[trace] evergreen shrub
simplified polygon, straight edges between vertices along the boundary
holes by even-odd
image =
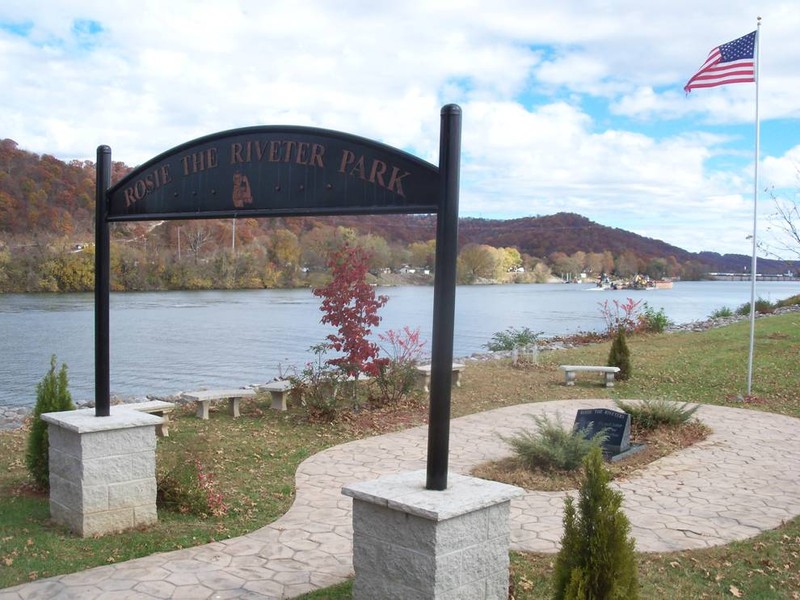
[[[630,351],[627,344],[625,330],[623,327],[619,327],[613,339],[608,358],[607,366],[615,366],[620,369],[615,375],[615,379],[620,380],[626,380],[630,378],[631,372],[631,364]]]
[[[529,469],[534,469],[571,471],[579,468],[583,460],[593,448],[601,446],[607,438],[605,430],[592,432],[590,428],[573,431],[564,429],[560,423],[551,421],[547,416],[532,415],[538,429],[534,432],[522,430],[511,436],[501,438],[509,444],[520,461]]]
[[[635,403],[614,399],[616,406],[626,413],[630,413],[632,424],[647,430],[657,429],[660,425],[680,425],[688,422],[698,409],[700,405],[691,406],[687,403],[680,403],[659,399],[654,400],[648,399]]]
[[[609,488],[610,475],[604,466],[601,450],[597,448],[591,451],[584,461],[585,475],[580,489],[577,511],[572,496],[565,498],[564,531],[561,541],[561,548],[556,558],[553,577],[554,600],[635,600],[639,598],[637,566],[635,555],[635,542],[630,535],[630,522],[621,509],[622,494]]]
[[[26,464],[29,472],[36,485],[44,489],[49,489],[49,449],[48,424],[40,418],[45,413],[71,410],[75,408],[68,388],[67,365],[62,363],[60,370],[56,374],[56,356],[52,354],[49,371],[37,385],[37,398],[33,413],[33,417],[26,454]]]

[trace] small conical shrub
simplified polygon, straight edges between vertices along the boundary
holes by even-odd
[[[565,499],[564,532],[561,541],[561,548],[556,558],[553,583],[555,600],[635,600],[639,598],[637,570],[634,551],[635,543],[630,536],[630,523],[621,509],[622,494],[609,488],[610,475],[604,466],[601,450],[595,447],[585,459],[585,477],[579,493],[578,511],[570,495]]]
[[[33,417],[26,454],[26,464],[29,472],[35,483],[46,490],[49,486],[49,442],[47,424],[40,418],[43,413],[75,410],[68,388],[67,365],[63,363],[60,369],[56,374],[56,356],[52,355],[50,369],[37,386],[37,399],[33,413]]]
[[[615,379],[620,380],[625,380],[629,379],[631,372],[631,366],[630,351],[627,344],[624,328],[620,327],[612,342],[608,358],[607,365],[619,367],[620,370],[615,374]]]

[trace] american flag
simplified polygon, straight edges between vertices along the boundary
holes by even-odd
[[[711,51],[705,62],[696,73],[692,76],[684,87],[684,91],[688,94],[692,89],[713,87],[735,83],[755,82],[755,65],[754,58],[755,54],[756,30],[744,36],[715,48]]]

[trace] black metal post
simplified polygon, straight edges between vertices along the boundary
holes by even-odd
[[[111,184],[111,148],[104,145],[97,148],[96,181],[95,263],[95,417],[110,416],[110,375],[109,328],[110,276],[110,245],[109,226],[107,220],[107,202],[106,193]]]
[[[457,252],[461,130],[461,110],[459,106],[452,104],[443,107],[441,113],[440,150],[439,166],[440,178],[440,197],[437,223],[431,369],[430,397],[426,488],[430,490],[445,490],[447,486],[453,347]]]

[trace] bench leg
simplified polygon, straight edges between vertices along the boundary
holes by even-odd
[[[461,387],[461,371],[457,371],[455,369],[452,373],[452,385],[456,387]]]
[[[270,391],[272,403],[271,404],[271,409],[282,411],[287,411],[287,404],[286,400],[287,398],[288,392],[278,391]]]
[[[615,374],[613,373],[605,373],[605,387],[609,388],[614,387],[615,378]]]
[[[237,419],[240,415],[239,410],[240,397],[234,397],[229,399],[229,415]]]
[[[430,373],[418,373],[418,384],[424,393],[430,393]],[[451,386],[456,387],[461,387],[461,372],[454,370],[452,372]]]
[[[201,419],[205,420],[209,420],[209,405],[210,401],[206,400],[196,400],[197,405],[196,416]]]
[[[169,437],[168,429],[169,427],[169,417],[166,413],[159,411],[160,412],[151,413],[162,418],[162,423],[156,427],[156,430],[158,437]]]
[[[573,386],[575,385],[576,373],[573,371],[565,371],[565,385],[568,386]]]
[[[424,393],[429,393],[430,389],[430,375],[426,373],[418,373],[418,385]]]

